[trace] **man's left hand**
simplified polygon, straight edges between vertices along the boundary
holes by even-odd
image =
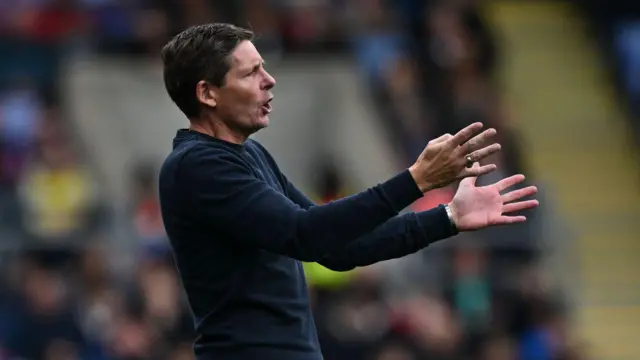
[[[469,177],[462,180],[456,193],[449,206],[451,210],[453,219],[460,232],[477,230],[492,226],[517,223],[526,221],[526,217],[521,215],[506,215],[516,212],[536,207],[540,204],[537,200],[518,200],[536,193],[538,188],[532,186],[507,192],[502,194],[505,190],[525,180],[525,175],[516,175],[502,179],[494,184],[480,187],[475,187],[476,177]],[[477,162],[473,167],[480,167]]]

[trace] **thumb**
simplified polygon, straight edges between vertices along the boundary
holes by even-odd
[[[475,186],[476,181],[478,177],[477,175],[472,175],[474,176],[470,176],[463,178],[460,182],[460,186],[471,187]],[[475,162],[471,168],[469,169],[471,173],[478,173],[476,172],[480,169],[480,165],[479,162]]]

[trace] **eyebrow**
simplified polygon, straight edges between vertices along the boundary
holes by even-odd
[[[260,67],[265,65],[266,63],[267,62],[263,59],[261,59],[257,64],[253,65],[250,69],[250,71],[254,71],[258,69]],[[249,71],[249,69],[247,69],[244,71]]]

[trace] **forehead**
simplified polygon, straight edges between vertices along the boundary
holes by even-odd
[[[231,54],[232,62],[232,67],[236,68],[237,67],[251,67],[262,62],[262,58],[260,54],[254,45],[251,41],[242,41],[235,49]]]

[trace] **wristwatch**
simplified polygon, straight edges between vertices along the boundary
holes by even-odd
[[[443,205],[445,209],[454,234],[458,234],[459,232],[454,220],[452,211],[451,210],[449,205],[447,204],[445,204]]]

